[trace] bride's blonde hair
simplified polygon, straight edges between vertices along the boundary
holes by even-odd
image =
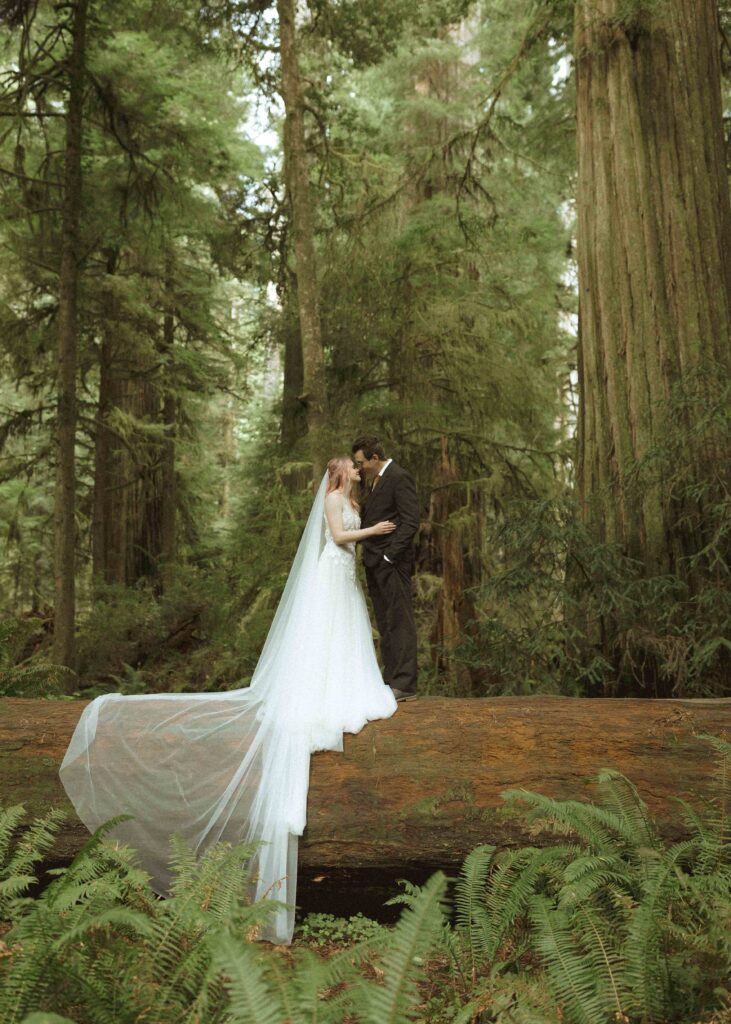
[[[353,508],[357,511],[359,510],[359,505],[352,492],[352,483],[349,477],[349,471],[353,466],[353,460],[348,456],[338,456],[331,459],[327,464],[328,479],[326,490],[326,495],[336,490],[342,489],[344,493],[348,498]]]

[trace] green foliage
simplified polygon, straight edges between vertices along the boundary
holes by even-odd
[[[34,657],[28,650],[41,643],[45,630],[45,621],[40,619],[8,617],[0,620],[0,696],[29,697],[51,697],[63,695],[68,678],[74,676],[67,668],[52,663],[41,657]]]
[[[51,882],[34,898],[26,894],[62,820],[54,811],[15,838],[24,812],[19,806],[0,813],[0,918],[7,930],[0,945],[0,1012],[3,1020],[20,1022],[29,1013],[56,1012],[79,1024],[129,1024],[152,1012],[157,1024],[175,1020],[213,1024],[255,1022],[404,1024],[408,1020],[428,1024],[541,1024],[561,1020],[569,1024],[685,1024],[722,1019],[731,999],[731,744],[719,737],[703,736],[715,754],[715,788],[703,811],[677,801],[688,837],[666,846],[634,784],[616,771],[604,768],[596,777],[598,800],[593,803],[553,799],[521,789],[502,794],[508,803],[522,808],[535,832],[551,832],[548,846],[501,850],[484,843],[467,855],[448,898],[446,876],[437,871],[423,887],[408,883],[388,902],[405,907],[396,926],[383,927],[359,914],[346,920],[311,914],[300,924],[287,958],[253,941],[269,908],[246,903],[245,868],[252,849],[219,844],[198,861],[177,836],[172,840],[173,885],[169,899],[157,899],[134,862],[133,852],[103,838],[118,818],[102,826],[68,868],[50,870]]]
[[[295,927],[295,940],[301,940],[316,946],[321,945],[343,946],[359,942],[365,939],[385,938],[388,929],[359,912],[346,918],[324,913],[310,913]]]
[[[644,489],[660,485],[673,495],[674,515],[667,528],[677,552],[674,572],[657,571],[624,553],[619,546],[598,542],[590,526],[580,520],[572,494],[541,501],[523,498],[506,503],[492,530],[493,571],[476,593],[477,617],[455,656],[470,666],[489,665],[491,675],[489,693],[527,693],[550,690],[577,695],[704,697],[728,693],[731,640],[731,505],[722,484],[712,476],[700,482],[685,445],[689,421],[710,449],[726,450],[731,442],[731,390],[713,385],[716,377],[711,368],[693,378],[689,375],[660,411],[668,427],[632,474],[628,500],[638,501]]]
[[[243,936],[257,929],[274,904],[248,904],[246,867],[253,848],[220,844],[196,862],[179,838],[173,837],[171,864],[176,874],[170,897],[160,901],[148,887],[146,874],[135,867],[133,851],[103,842],[104,835],[120,818],[110,820],[92,836],[68,868],[50,870],[53,879],[36,899],[19,895],[33,879],[28,877],[28,848],[35,845],[34,860],[38,860],[60,822],[54,813],[20,838],[16,852],[4,866],[5,916],[12,926],[5,936],[8,954],[0,969],[0,1012],[4,1021],[21,1021],[31,1010],[62,1010],[78,1021],[125,1023],[138,1020],[154,996],[157,1021],[176,1020],[205,1008],[221,987],[221,978],[209,977],[217,943],[229,935]],[[3,838],[17,824],[20,807],[3,813]]]
[[[68,868],[49,870],[52,880],[37,897],[22,895],[35,880],[30,871],[48,849],[63,816],[53,811],[12,842],[24,813],[21,806],[0,813],[0,884],[2,919],[10,926],[0,946],[0,1015],[6,1024],[18,1024],[31,1014],[68,1014],[76,1024],[133,1024],[153,1012],[156,1024],[183,1021],[222,1024],[261,1024],[289,1019],[293,1024],[340,1024],[357,1003],[368,1021],[405,1024],[424,973],[425,957],[443,923],[445,878],[437,872],[396,927],[388,931],[356,914],[343,933],[358,942],[324,961],[308,949],[298,949],[289,964],[253,942],[260,926],[275,904],[271,901],[248,904],[246,866],[254,848],[219,843],[198,860],[178,837],[172,837],[173,884],[168,898],[159,900],[147,885],[147,875],[135,866],[133,850],[105,841],[105,835],[121,818],[111,819],[93,835]],[[382,984],[362,975],[360,967],[367,957],[383,956],[387,963]]]
[[[697,479],[687,457],[689,431],[702,431],[719,464],[728,450],[727,392],[710,404],[690,378],[670,400],[656,446],[637,468],[629,499],[661,484],[678,515],[666,525],[676,559],[671,571],[657,572],[590,534],[575,505],[573,458],[576,292],[573,280],[575,161],[571,5],[567,0],[392,0],[312,0],[298,23],[328,393],[328,446],[344,452],[355,433],[373,429],[414,473],[423,502],[416,586],[422,692],[471,696],[543,692],[703,696],[727,692],[731,653],[730,508],[711,472]],[[296,279],[280,152],[256,138],[259,128],[280,129],[274,8],[257,3],[212,3],[188,10],[173,0],[92,5],[89,26],[79,307],[77,473],[78,694],[240,687],[251,676],[307,514],[306,440],[293,441],[282,399],[282,383],[302,394],[290,342],[298,337]],[[0,614],[52,619],[56,319],[67,38],[60,8],[41,0],[38,17],[8,25],[0,93],[10,128],[0,144],[1,236],[6,258],[0,297]],[[152,500],[125,536],[145,564],[125,585],[102,583],[129,570],[99,571],[98,461],[104,440],[115,446],[113,493],[139,488]],[[0,654],[0,693],[52,697],[72,688],[47,662],[49,635],[19,658]],[[160,563],[160,464],[172,439],[175,457],[176,563],[162,586]],[[665,0],[622,0],[613,12],[614,26],[632,26]],[[110,410],[103,407],[103,379],[116,381]],[[162,416],[166,400],[174,407],[174,424]]]
[[[507,1024],[565,1021],[569,1024],[643,1024],[697,1021],[731,1006],[728,980],[731,970],[731,804],[731,744],[719,737],[703,736],[716,752],[715,791],[704,815],[679,800],[689,838],[666,847],[634,784],[615,770],[605,769],[597,775],[598,802],[559,801],[527,790],[506,791],[502,796],[511,804],[528,808],[528,819],[537,833],[547,830],[572,841],[546,847],[498,851],[491,845],[477,846],[466,859],[455,882],[453,922],[441,930],[439,944],[446,959],[441,986],[430,1002],[432,1022],[481,1019]],[[421,888],[405,882],[405,891],[390,901],[413,905]]]

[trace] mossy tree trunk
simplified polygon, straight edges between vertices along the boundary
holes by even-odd
[[[164,556],[171,558],[171,549],[174,544],[174,438],[168,437],[163,442],[147,435],[144,428],[160,421],[160,400],[152,378],[155,368],[148,340],[126,332],[123,328],[112,283],[106,300],[108,315],[101,345],[99,396],[95,445],[94,510],[92,533],[93,574],[106,582],[129,586],[144,577],[159,583]],[[167,399],[163,406],[163,416],[174,423],[175,407]],[[112,255],[107,266],[108,273],[113,275],[118,267]],[[167,324],[166,338],[163,345],[171,341],[171,324]],[[172,503],[165,518],[164,507],[166,501]]]
[[[327,424],[326,377],[319,308],[319,293],[314,238],[314,211],[309,176],[309,163],[306,147],[304,114],[306,106],[297,50],[294,0],[278,0],[281,71],[281,93],[285,108],[284,141],[285,180],[289,198],[296,269],[297,295],[302,354],[303,392],[301,399],[306,409],[308,432],[315,479],[318,483],[324,468],[325,433]]]
[[[166,306],[163,317],[162,337],[160,351],[163,366],[162,383],[162,422],[165,429],[165,436],[162,442],[160,482],[160,542],[159,577],[162,587],[169,587],[174,574],[177,549],[177,481],[175,465],[178,410],[178,401],[175,393],[173,376],[175,335],[174,286],[174,263],[172,254],[168,253],[166,257]]]
[[[59,286],[56,447],[57,455],[54,512],[54,624],[53,657],[55,662],[76,670],[75,634],[75,520],[76,516],[75,465],[76,424],[77,420],[76,389],[79,278],[80,274],[80,229],[82,174],[82,147],[87,0],[77,0],[70,13],[72,42],[68,60],[69,89],[65,123],[66,130],[62,211],[62,230]]]
[[[282,318],[282,327],[284,336],[283,385],[280,440],[283,453],[289,454],[307,433],[307,421],[306,410],[301,399],[304,393],[304,373],[302,344],[296,312],[292,309],[291,292],[287,291],[284,297],[286,311]]]
[[[617,545],[648,578],[674,573],[682,578],[691,599],[702,583],[704,566],[689,561],[713,541],[713,512],[731,484],[728,455],[721,433],[709,414],[731,380],[731,218],[723,143],[717,10],[715,3],[681,0],[644,7],[612,0],[579,0],[574,16],[577,89],[579,324],[579,399],[577,478],[580,513],[595,541]],[[617,613],[601,622],[594,641],[612,662],[636,634],[647,634],[640,685],[664,696],[649,638],[656,632],[649,605],[647,623],[635,623]]]

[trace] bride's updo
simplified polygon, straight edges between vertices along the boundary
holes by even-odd
[[[359,505],[352,492],[352,483],[349,476],[349,472],[353,466],[353,460],[348,456],[338,456],[331,459],[327,464],[328,478],[326,494],[341,489],[355,510],[359,511]]]

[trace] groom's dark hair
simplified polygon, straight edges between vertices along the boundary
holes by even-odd
[[[371,459],[375,454],[382,460],[386,458],[385,454],[385,450],[379,439],[373,435],[361,435],[354,440],[351,451],[354,455],[358,450],[362,450],[366,459]]]

